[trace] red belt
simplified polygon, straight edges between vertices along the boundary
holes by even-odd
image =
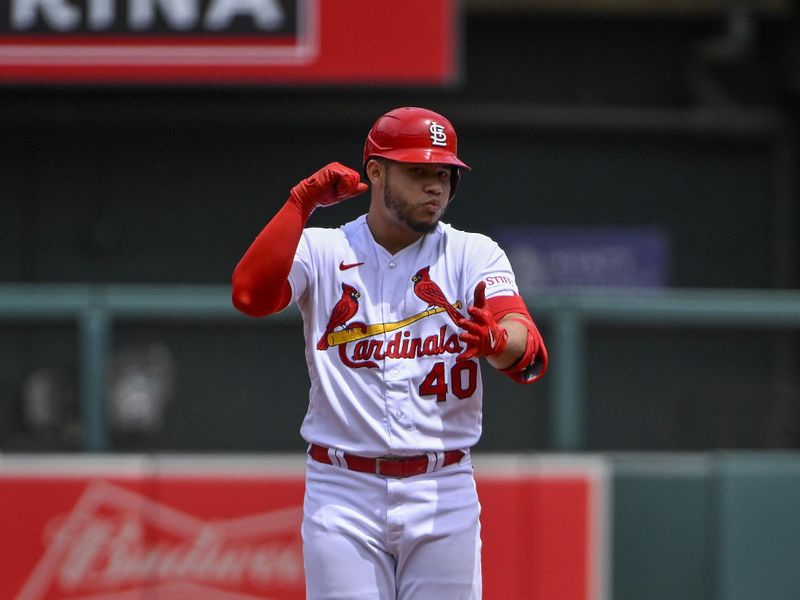
[[[375,474],[386,477],[403,478],[421,474],[441,468],[458,462],[465,456],[465,452],[457,450],[443,452],[426,454],[404,457],[386,457],[372,458],[359,456],[336,451],[335,456],[339,458],[338,465],[354,471]],[[328,448],[315,444],[311,444],[308,453],[313,460],[327,464],[336,464],[330,457]],[[432,468],[428,469],[432,458],[435,462]]]

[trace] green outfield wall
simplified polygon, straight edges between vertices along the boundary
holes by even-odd
[[[613,562],[612,575],[613,600],[794,600],[800,596],[800,571],[797,567],[800,554],[800,454],[779,452],[721,452],[706,454],[637,454],[613,456]]]

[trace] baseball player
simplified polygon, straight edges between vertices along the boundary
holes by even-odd
[[[300,432],[309,445],[302,530],[307,597],[311,599],[370,600],[448,600],[481,598],[481,577],[479,507],[469,453],[481,434],[482,404],[481,358],[519,383],[538,381],[547,368],[547,353],[541,337],[517,289],[509,260],[496,243],[484,235],[461,231],[439,220],[457,192],[461,170],[470,168],[458,158],[456,131],[444,116],[423,108],[403,107],[379,117],[366,138],[362,167],[369,184],[361,182],[359,172],[333,162],[292,187],[288,200],[252,243],[233,272],[233,303],[242,313],[263,317],[296,302],[302,314],[310,383],[309,405]],[[369,212],[337,229],[304,227],[314,209],[334,205],[370,189]]]

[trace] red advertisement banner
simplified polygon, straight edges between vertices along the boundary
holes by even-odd
[[[448,85],[458,80],[459,42],[458,0],[246,0],[9,0],[0,6],[0,81],[23,83],[104,83],[108,84],[165,83],[296,85]]]
[[[267,457],[194,461],[170,459],[21,457],[0,459],[0,597],[16,600],[251,600],[300,600],[305,597],[300,529],[303,493],[303,456],[282,460]],[[484,597],[508,600],[604,600],[608,549],[605,537],[607,475],[603,463],[589,459],[576,462],[520,461],[507,457],[475,468],[482,502]]]
[[[560,457],[503,456],[476,460],[475,474],[482,507],[481,517],[483,549],[484,597],[490,599],[536,600],[607,600],[611,551],[608,535],[610,524],[610,478],[608,464],[600,457]]]

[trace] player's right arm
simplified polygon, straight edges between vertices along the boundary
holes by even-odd
[[[329,206],[364,192],[369,186],[361,182],[358,172],[334,161],[292,187],[288,200],[257,236],[238,263],[232,275],[232,300],[235,307],[249,316],[258,317],[278,312],[287,306],[291,298],[291,290],[288,279],[294,257],[305,225],[314,209],[319,206]]]

